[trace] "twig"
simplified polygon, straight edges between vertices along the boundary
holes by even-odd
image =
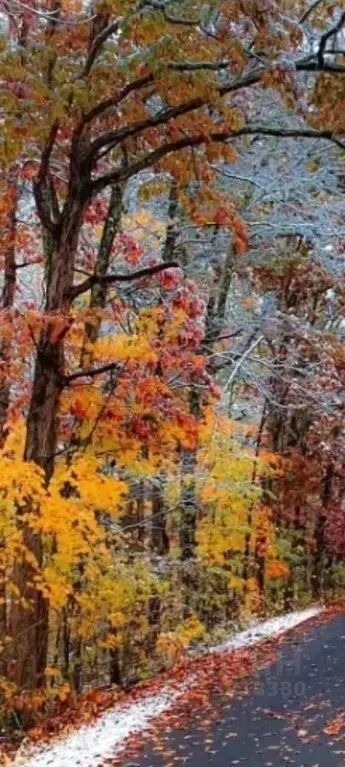
[[[225,385],[224,389],[224,393],[226,393],[230,387],[238,372],[243,363],[255,348],[260,344],[263,339],[264,341],[264,336],[260,335],[248,348],[239,359],[229,377]]]

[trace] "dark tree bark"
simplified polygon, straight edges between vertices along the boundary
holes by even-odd
[[[64,339],[69,326],[69,312],[71,304],[71,290],[73,286],[75,257],[85,208],[85,201],[82,197],[78,171],[71,169],[71,181],[68,196],[59,226],[54,228],[53,247],[46,291],[46,303],[45,308],[46,322],[38,341],[32,391],[27,420],[27,428],[24,459],[35,463],[43,469],[47,485],[52,475],[57,444],[59,402],[64,370]],[[45,683],[44,674],[47,656],[49,623],[49,609],[48,602],[34,585],[36,566],[23,557],[22,561],[17,563],[14,574],[14,583],[27,605],[25,610],[19,601],[12,601],[10,617],[10,634],[12,638],[13,654],[9,668],[10,678],[21,688],[32,689]],[[18,512],[18,525],[22,533],[24,545],[36,561],[38,568],[42,566],[44,553],[40,536],[32,531],[29,521],[23,522]],[[55,321],[56,317],[65,319],[60,333],[54,333]],[[29,502],[28,513],[34,514]],[[38,183],[37,195],[42,193]]]
[[[154,552],[161,556],[166,555],[169,551],[169,539],[167,531],[167,524],[166,513],[164,503],[164,477],[162,476],[158,478],[159,484],[152,487],[152,505],[151,528],[151,547]]]
[[[110,667],[109,676],[110,684],[118,686],[122,686],[123,680],[121,664],[121,658],[120,649],[117,647],[111,649],[110,654]]]
[[[4,229],[2,235],[5,241],[4,266],[4,277],[0,308],[0,313],[7,326],[7,331],[0,344],[0,426],[0,450],[4,447],[8,432],[7,423],[9,414],[11,390],[10,377],[10,368],[12,357],[12,312],[14,300],[16,283],[16,262],[15,257],[17,226],[17,202],[18,194],[16,182],[7,185],[7,199],[8,209]],[[4,637],[7,633],[8,624],[5,573],[2,573],[2,578],[0,582],[0,595],[1,599],[0,610],[0,636]],[[7,661],[1,659],[2,674]],[[5,543],[0,540],[0,551]]]
[[[313,559],[312,574],[311,580],[312,586],[312,592],[313,598],[317,600],[322,596],[325,573],[325,568],[327,557],[325,547],[325,527],[327,519],[327,513],[332,497],[332,488],[334,476],[334,465],[331,461],[328,466],[322,483],[321,502],[321,508],[316,521],[315,530],[315,551]]]
[[[99,333],[101,322],[101,318],[97,312],[105,307],[108,293],[108,286],[102,280],[107,276],[110,263],[111,253],[115,238],[120,229],[123,206],[123,185],[119,184],[114,184],[111,189],[109,204],[105,223],[103,229],[101,241],[98,251],[94,272],[94,276],[100,280],[91,287],[90,310],[93,310],[93,323],[86,323],[85,332],[87,344],[84,348],[82,362],[83,366],[88,367],[92,364],[92,346],[97,340]]]
[[[181,501],[180,542],[181,560],[186,561],[195,557],[196,545],[197,502],[196,497],[196,481],[197,451],[196,447],[188,448],[182,448],[181,465]],[[200,401],[199,392],[192,388],[189,394],[189,400],[190,412],[196,419],[200,419]]]
[[[253,569],[252,533],[253,504],[250,504],[247,514],[247,531],[245,537],[244,562],[242,576],[244,583],[244,589],[245,597],[248,593],[248,581]],[[267,403],[265,399],[259,426],[255,449],[255,458],[259,458],[267,415]],[[257,467],[255,461],[251,479],[253,484],[255,483],[257,476]],[[264,588],[264,573],[259,576],[261,589],[259,585],[260,591]],[[255,557],[257,560],[257,570],[261,569],[262,564],[257,558],[259,553],[255,552]]]
[[[1,314],[8,325],[11,326],[11,311],[13,307],[16,282],[16,266],[15,255],[17,223],[16,219],[17,213],[17,185],[14,183],[8,185],[7,194],[8,211],[3,236],[6,242],[4,257],[4,279],[0,306]],[[12,350],[11,333],[1,341],[0,348],[1,371],[0,378],[0,450],[4,445],[7,435],[6,421],[7,422],[10,400],[10,385],[9,366],[11,362]]]

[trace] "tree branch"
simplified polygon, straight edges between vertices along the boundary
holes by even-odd
[[[200,97],[187,101],[174,107],[167,107],[156,114],[152,115],[145,119],[122,127],[116,130],[109,131],[99,136],[91,142],[89,156],[91,160],[97,155],[98,151],[109,145],[111,148],[120,143],[125,139],[135,136],[147,129],[168,123],[171,120],[195,110],[203,106],[206,102]]]
[[[318,7],[318,6],[322,4],[326,0],[315,0],[306,10],[302,15],[299,20],[299,23],[304,24],[309,17]]]
[[[114,140],[118,142],[129,136],[134,135],[146,129],[168,121],[176,117],[207,104],[203,98],[196,98],[175,107],[168,107],[159,113],[115,131],[110,131],[103,137],[99,137],[98,144],[91,144],[96,149],[101,148],[109,141],[113,146]],[[151,73],[128,84],[117,94],[98,104],[84,116],[83,122],[90,122],[94,119],[101,116],[106,111],[119,105],[127,95],[146,86],[154,83],[154,74]],[[243,77],[222,86],[215,86],[218,93],[222,95],[237,91],[258,83],[265,70],[265,66],[260,66]],[[167,67],[189,71],[205,68],[218,70],[225,67],[229,62],[218,63],[206,62],[191,64],[170,63]]]
[[[122,366],[117,362],[111,362],[95,368],[83,369],[69,375],[63,376],[61,384],[63,388],[65,387],[75,380],[82,378],[92,378],[107,372],[115,371],[122,372]]]
[[[153,9],[161,12],[167,22],[178,25],[193,27],[197,27],[201,22],[201,18],[190,19],[182,17],[175,16],[168,13],[165,3],[158,0],[147,0],[143,4],[143,8]]]
[[[321,72],[333,74],[345,74],[345,67],[341,65],[331,63],[323,62],[321,67],[316,60],[311,59],[307,62],[302,62],[296,66],[296,70],[299,71]],[[342,54],[345,54],[345,50]]]
[[[269,136],[281,138],[315,138],[328,140],[344,150],[345,148],[345,143],[338,139],[334,132],[328,129],[320,130],[309,128],[272,128],[264,126],[250,126],[244,126],[244,127],[232,135],[235,137],[247,135],[256,135]]]
[[[148,167],[152,166],[168,155],[191,146],[201,146],[209,141],[222,142],[248,135],[258,135],[285,138],[305,138],[324,139],[333,143],[342,149],[345,149],[345,144],[337,138],[331,130],[317,130],[309,128],[271,128],[264,126],[252,126],[248,125],[237,131],[226,131],[208,134],[192,135],[187,135],[176,141],[164,144],[143,156],[135,162],[125,168],[117,168],[92,182],[93,193],[97,194],[110,184],[119,181],[124,181]]]
[[[91,289],[93,285],[98,284],[105,286],[110,285],[116,282],[129,282],[156,274],[170,268],[179,268],[179,264],[174,261],[164,263],[145,268],[128,274],[112,274],[101,277],[96,275],[90,275],[85,281],[78,285],[75,285],[69,292],[69,298],[72,300]]]
[[[220,71],[226,69],[230,66],[230,60],[223,60],[216,62],[209,61],[191,62],[169,62],[167,65],[168,68],[174,71],[182,71],[190,72],[207,70],[212,71]]]
[[[51,126],[50,132],[42,153],[38,173],[33,185],[35,199],[38,213],[42,223],[51,233],[56,234],[59,222],[53,216],[54,214],[49,201],[48,179],[50,158],[53,150],[59,127],[59,123],[56,119]]]
[[[201,96],[173,107],[168,107],[155,114],[144,119],[117,129],[106,132],[94,139],[88,150],[88,161],[93,162],[97,157],[97,153],[103,150],[102,157],[127,138],[135,137],[149,128],[161,126],[178,117],[188,114],[208,104]],[[90,122],[97,117],[101,116],[107,110],[117,106],[127,95],[154,82],[154,75],[151,73],[128,84],[116,95],[96,105],[84,118],[84,122]],[[216,88],[217,92],[222,96],[258,84],[266,69],[264,65],[260,65],[245,76]],[[323,61],[321,68],[319,61],[309,57],[301,60],[295,64],[296,71],[323,71],[336,74],[345,72],[345,67],[331,63],[327,64]],[[227,62],[202,62],[194,64],[169,64],[168,68],[173,68],[190,70],[202,68],[218,69],[227,67]]]
[[[227,392],[231,384],[235,378],[240,368],[245,361],[254,349],[264,340],[264,336],[260,335],[246,350],[242,355],[235,365],[223,389],[223,393]]]
[[[295,62],[296,71],[324,71],[332,73],[345,73],[345,68],[338,65],[324,62],[323,57],[324,48],[328,39],[339,31],[345,21],[341,18],[335,27],[334,27],[321,37],[319,53]],[[117,106],[129,95],[133,92],[154,83],[155,75],[151,73],[128,84],[117,94],[99,103],[83,118],[85,122],[90,122],[108,110]],[[201,70],[220,71],[228,68],[231,63],[228,59],[223,61],[183,62],[166,62],[166,70],[191,72]],[[263,61],[254,70],[232,82],[216,87],[220,95],[224,95],[258,83],[266,70],[265,62]],[[127,136],[131,136],[153,125],[158,125],[158,114],[144,121],[138,122],[117,131],[112,131],[104,137],[104,143],[101,145],[102,137],[98,139],[100,146],[105,146],[108,140],[112,146],[115,139],[120,141]],[[188,112],[188,103],[176,107],[176,109],[185,107]],[[189,101],[191,110],[199,107],[195,106]],[[204,100],[200,99],[199,106],[206,104]],[[166,115],[168,120],[175,116],[173,113],[170,117]],[[98,150],[96,143],[94,149]]]
[[[83,122],[88,123],[100,116],[106,111],[119,105],[129,94],[146,86],[154,82],[154,77],[152,73],[148,75],[138,78],[125,86],[119,93],[100,102],[83,117]]]
[[[323,68],[324,62],[324,55],[326,51],[326,47],[328,40],[337,35],[345,24],[345,10],[341,15],[337,23],[330,29],[321,36],[320,43],[317,55],[318,64],[320,68]]]
[[[89,50],[84,69],[83,70],[78,79],[86,78],[89,74],[96,59],[103,45],[106,41],[111,35],[116,33],[119,29],[119,24],[118,20],[117,20],[110,23],[102,29],[100,31],[96,36],[93,41]]]

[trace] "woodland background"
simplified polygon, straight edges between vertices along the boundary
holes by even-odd
[[[345,583],[345,362],[344,203],[345,99],[344,2],[291,0],[95,0],[89,4],[73,0],[2,0],[0,7],[0,161],[1,364],[0,369],[0,657],[2,722],[20,726],[89,685],[129,686],[174,664],[195,642],[213,641],[250,616],[287,610],[342,593]]]

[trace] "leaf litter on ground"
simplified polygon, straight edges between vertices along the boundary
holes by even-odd
[[[248,677],[257,669],[273,661],[274,655],[272,640],[284,639],[287,632],[313,618],[320,618],[324,612],[320,606],[270,619],[234,635],[217,647],[212,647],[198,658],[189,661],[145,685],[140,686],[128,695],[105,694],[95,691],[86,698],[80,719],[76,715],[76,727],[69,732],[64,729],[59,737],[45,744],[35,742],[35,738],[44,736],[44,729],[36,730],[8,763],[15,767],[68,767],[72,764],[78,767],[96,767],[102,764],[116,763],[126,747],[126,758],[136,754],[145,741],[155,735],[157,745],[162,751],[164,747],[156,737],[160,730],[166,732],[177,726],[181,727],[195,711],[202,711],[202,727],[204,731],[212,724],[217,713],[212,711],[211,698],[222,693],[229,697],[229,706],[233,694],[232,690],[236,681]]]

